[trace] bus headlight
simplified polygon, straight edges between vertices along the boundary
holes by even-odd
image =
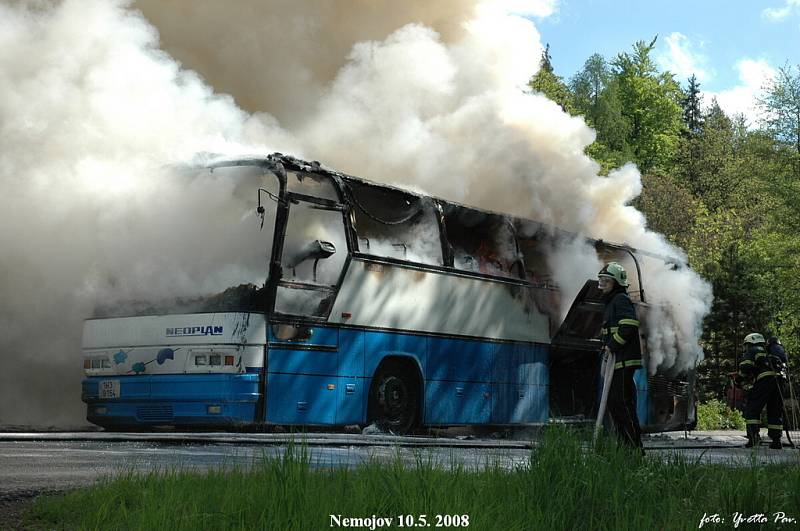
[[[221,412],[221,406],[219,405],[211,405],[207,406],[207,413],[210,414],[220,414]]]

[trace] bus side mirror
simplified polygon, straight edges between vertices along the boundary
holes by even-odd
[[[314,240],[301,249],[294,258],[286,265],[293,269],[293,275],[297,274],[295,270],[296,266],[307,260],[314,259],[313,272],[313,280],[316,284],[317,278],[317,266],[320,259],[325,259],[335,254],[336,250],[335,245],[331,242],[319,240]]]
[[[336,251],[335,245],[331,242],[319,240],[315,240],[310,242],[299,251],[287,265],[288,267],[293,268],[305,261],[313,258],[315,261],[328,258],[333,255]]]

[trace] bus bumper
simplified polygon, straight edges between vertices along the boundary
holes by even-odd
[[[82,382],[82,400],[87,403],[87,421],[108,429],[132,429],[158,426],[225,427],[250,424],[256,421],[256,408],[259,397],[258,374],[213,374],[183,375],[165,375],[106,377],[89,377]],[[118,380],[119,396],[100,398],[101,381]]]

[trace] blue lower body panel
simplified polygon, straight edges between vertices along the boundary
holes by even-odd
[[[107,428],[166,425],[181,426],[227,426],[253,423],[256,419],[256,408],[259,397],[258,374],[177,374],[171,375],[109,376],[86,378],[82,384],[82,400],[87,403],[87,421]],[[99,382],[105,380],[119,380],[119,398],[100,398],[98,388]]]
[[[363,378],[288,374],[270,374],[268,376],[267,422],[276,424],[299,425],[336,425],[359,424],[364,422],[366,401],[366,388],[368,381]]]
[[[425,391],[425,418],[427,423],[432,425],[463,424],[488,424],[491,420],[492,403],[491,396],[491,383],[429,381]]]
[[[547,422],[549,414],[549,387],[544,385],[502,384],[494,384],[492,420],[492,424],[514,424],[543,423]]]

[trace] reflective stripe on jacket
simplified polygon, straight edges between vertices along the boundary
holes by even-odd
[[[745,375],[752,375],[756,381],[769,376],[776,376],[779,374],[773,369],[775,363],[779,364],[781,360],[779,356],[768,353],[762,345],[749,345],[743,358],[739,364],[739,372]]]
[[[604,311],[603,327],[600,331],[604,346],[608,346],[615,355],[615,369],[628,368],[638,368],[642,367],[640,338],[639,333],[639,323],[634,305],[625,291],[619,288],[607,296]]]

